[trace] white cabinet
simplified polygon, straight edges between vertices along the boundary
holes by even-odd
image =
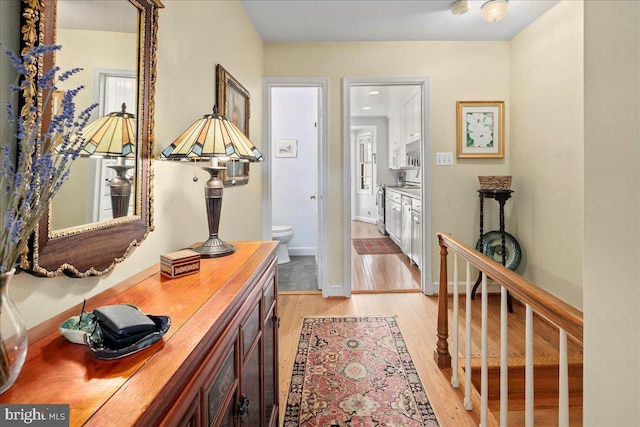
[[[421,96],[419,91],[411,100],[412,108],[412,125],[410,135],[411,140],[407,142],[415,141],[420,139],[422,134],[422,127],[421,100]]]
[[[413,198],[412,203],[411,218],[412,216],[411,227],[411,260],[417,265],[420,270],[422,270],[422,227],[421,204],[421,200],[417,198]]]
[[[410,261],[416,264],[421,271],[422,267],[422,234],[421,199],[419,196],[387,188],[385,198],[385,224],[386,230],[390,237],[401,249],[404,254],[408,257]]]
[[[411,258],[412,244],[412,198],[408,196],[403,195],[402,197],[401,210],[402,208],[401,217],[401,245],[400,245],[402,252],[410,258]]]
[[[388,126],[389,134],[388,142],[389,150],[389,169],[398,169],[400,166],[399,161],[402,156],[400,150],[402,144],[400,139],[401,117],[399,112],[392,116],[389,120]]]
[[[388,126],[389,130],[389,169],[397,169],[416,166],[415,161],[411,162],[407,159],[408,155],[407,144],[420,140],[422,136],[422,119],[421,96],[420,91],[417,91],[397,113],[389,118]]]
[[[391,239],[401,247],[402,227],[402,221],[401,200],[402,196],[396,192],[387,190],[385,198],[385,223],[386,229]]]

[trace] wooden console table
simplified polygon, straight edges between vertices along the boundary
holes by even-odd
[[[278,342],[276,242],[234,242],[236,253],[223,258],[201,259],[201,272],[174,279],[160,276],[158,264],[88,300],[85,308],[87,312],[103,305],[126,303],[137,305],[144,313],[170,316],[172,326],[163,338],[142,351],[117,360],[99,360],[86,346],[69,343],[57,330],[65,319],[80,314],[81,304],[29,330],[29,347],[25,364],[15,384],[0,397],[0,403],[41,404],[70,404],[70,425],[123,426],[191,425],[196,426],[241,425],[241,417],[245,426],[278,426]]]

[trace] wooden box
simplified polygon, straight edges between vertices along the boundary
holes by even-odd
[[[198,272],[200,269],[200,254],[194,251],[187,249],[167,254],[161,255],[160,269],[162,274],[170,278],[174,278]]]

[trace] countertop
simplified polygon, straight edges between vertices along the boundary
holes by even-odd
[[[421,198],[421,188],[419,187],[413,187],[415,186],[408,187],[386,186],[385,189],[390,191],[394,191],[411,197],[417,198]]]

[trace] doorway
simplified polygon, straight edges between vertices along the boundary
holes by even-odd
[[[431,266],[430,212],[428,121],[428,78],[353,78],[344,80],[343,101],[345,175],[350,177],[345,184],[345,194],[349,194],[351,201],[345,213],[345,241],[346,255],[352,258],[345,271],[345,283],[349,283],[351,292],[421,292],[432,295]],[[401,188],[421,202],[421,226],[412,232],[411,241],[419,238],[420,253],[411,253],[404,248],[413,246],[389,237],[384,224],[380,224],[380,202],[384,203],[384,190],[380,188]],[[393,150],[391,134],[395,134],[395,127],[401,120],[403,128],[413,127],[418,130],[410,133],[411,138],[402,140],[402,153]],[[379,253],[366,251],[366,244],[388,246],[390,251]],[[415,219],[415,213],[409,206],[408,216]],[[370,140],[372,149],[367,149]]]
[[[327,179],[321,175],[322,165],[326,164],[326,145],[324,127],[326,120],[326,81],[313,79],[264,79],[264,144],[265,158],[263,182],[264,205],[263,230],[264,238],[280,240],[278,262],[279,290],[287,292],[317,292],[322,290],[326,275],[326,259],[327,237],[325,219],[326,204],[323,197]],[[281,230],[286,230],[287,237],[283,238]]]

